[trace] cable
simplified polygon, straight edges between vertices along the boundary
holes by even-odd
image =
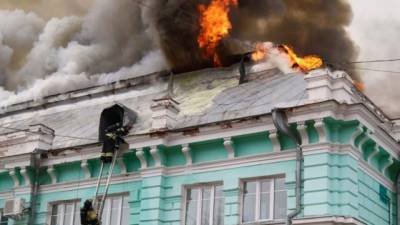
[[[398,59],[385,59],[373,60],[361,61],[347,62],[347,64],[356,64],[371,63],[387,62],[391,62],[400,61],[400,58],[396,58]]]
[[[73,139],[82,140],[99,141],[97,139],[91,138],[75,137],[77,136],[62,135],[54,134],[55,137],[60,137]],[[21,129],[10,127],[8,127],[0,126],[0,128],[4,129],[8,129],[8,130],[24,132],[35,134],[42,134],[44,133],[33,131],[32,131]]]
[[[396,74],[400,74],[400,71],[394,71],[384,70],[369,68],[359,68],[357,67],[353,69],[357,70],[370,71],[376,72],[391,73]]]

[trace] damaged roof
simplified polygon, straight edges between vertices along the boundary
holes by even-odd
[[[266,68],[260,71],[249,67],[248,82],[238,85],[239,75],[237,65],[227,68],[212,68],[173,76],[173,97],[179,104],[180,111],[176,121],[170,129],[179,129],[217,122],[254,116],[269,113],[271,109],[282,103],[293,105],[299,104],[301,100],[307,98],[306,83],[301,73],[289,74],[283,74],[276,69]],[[168,91],[168,77],[163,77],[159,74],[153,75],[143,82],[135,81],[132,86],[132,81],[140,78],[134,78],[122,81],[112,88],[96,87],[86,90],[82,90],[79,98],[66,97],[62,95],[51,97],[60,99],[36,105],[12,106],[5,110],[0,116],[0,127],[10,127],[20,129],[28,129],[29,125],[42,124],[53,129],[56,135],[53,142],[53,149],[58,149],[89,144],[97,142],[99,121],[102,110],[117,102],[125,105],[138,113],[138,119],[130,133],[131,135],[150,132],[152,123],[152,114],[151,107],[153,100],[165,96]],[[0,134],[9,133],[13,130],[0,128]],[[85,95],[85,91],[92,93]],[[94,89],[100,91],[95,93]],[[80,137],[73,138],[65,136]]]

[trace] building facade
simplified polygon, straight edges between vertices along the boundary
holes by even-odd
[[[273,124],[271,113],[272,108],[285,109],[292,130],[301,136],[303,153],[301,187],[301,212],[293,219],[293,224],[348,225],[397,225],[397,179],[400,167],[399,154],[400,150],[398,122],[391,120],[360,92],[355,88],[350,77],[344,72],[332,72],[327,69],[314,70],[307,74],[281,74],[276,69],[251,67],[245,83],[238,85],[239,75],[235,66],[226,69],[211,69],[173,76],[173,80],[161,73],[132,78],[116,83],[47,97],[40,102],[25,102],[2,109],[0,121],[0,210],[4,211],[7,201],[21,199],[25,202],[20,218],[1,217],[1,225],[37,224],[62,225],[80,224],[79,210],[85,200],[94,197],[97,178],[99,174],[101,145],[97,141],[99,117],[102,110],[118,102],[137,112],[138,120],[125,140],[128,145],[120,150],[102,217],[103,225],[199,225],[284,224],[288,214],[295,209],[296,157],[296,145],[289,137],[277,130]]]

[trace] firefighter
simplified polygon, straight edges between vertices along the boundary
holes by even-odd
[[[81,218],[81,225],[100,225],[96,211],[93,209],[92,200],[86,200],[83,207],[80,212]]]

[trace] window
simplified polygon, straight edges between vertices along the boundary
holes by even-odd
[[[224,204],[223,189],[222,185],[215,185],[210,184],[210,185],[195,186],[186,188],[185,217],[185,225],[223,225],[224,209]]]
[[[270,179],[263,179],[251,180],[243,182],[242,210],[242,222],[245,223],[276,220],[279,219],[284,219],[286,216],[286,200],[287,202],[286,192],[284,184],[284,178],[274,178]]]
[[[52,204],[51,209],[51,225],[79,225],[80,223],[80,209],[79,205],[80,201],[76,200],[77,201],[69,201]]]
[[[119,195],[117,196],[110,196],[106,198],[102,215],[102,225],[128,225],[130,211],[129,213],[128,195]]]

